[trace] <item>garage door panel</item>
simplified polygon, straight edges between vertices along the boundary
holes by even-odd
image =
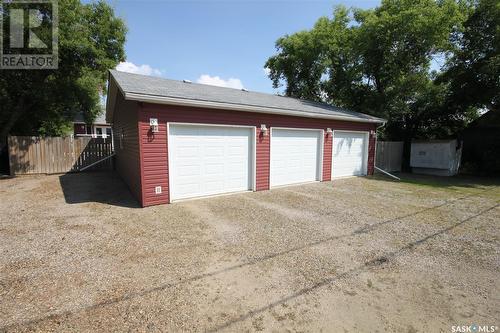
[[[224,156],[224,147],[212,146],[206,146],[206,150],[203,153],[204,155],[212,157],[220,157]]]
[[[239,185],[241,181],[241,179],[240,178],[236,178],[234,179],[227,179],[225,182],[225,187],[231,191],[229,192],[233,192],[238,190],[239,189]]]
[[[335,178],[349,176],[362,175],[366,175],[366,162],[367,146],[368,142],[366,133],[352,132],[335,132],[333,145],[332,176]]]
[[[205,188],[206,189],[204,189],[207,194],[211,194],[213,193],[222,191],[224,188],[224,183],[219,181],[219,179],[214,179],[210,180],[210,178],[204,182]]]
[[[180,170],[179,171],[179,176],[186,176],[199,175],[201,170],[200,167],[201,166],[196,165],[192,166],[194,165],[188,166],[190,165],[186,165]]]
[[[319,180],[321,131],[315,130],[301,130],[273,129],[271,137],[271,186],[275,186],[313,181]]]
[[[253,152],[253,131],[249,128],[233,128],[218,126],[186,125],[177,125],[171,124],[169,138],[169,159],[171,200],[230,192],[248,190],[252,188]]]
[[[211,165],[206,165],[205,172],[205,173],[207,176],[216,175],[216,176],[220,175],[224,173],[224,165],[222,164],[213,164]]]
[[[242,155],[242,151],[245,145],[243,144],[241,145],[233,146],[229,147],[228,155],[234,157],[243,157]]]
[[[181,193],[191,193],[200,191],[201,189],[198,183],[189,183],[191,184],[185,183],[187,184],[177,185],[179,186],[178,191]]]
[[[199,155],[199,148],[191,145],[183,145],[179,147],[179,157],[195,157]]]

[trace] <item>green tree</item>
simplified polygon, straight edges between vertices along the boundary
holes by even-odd
[[[385,138],[405,141],[406,162],[408,160],[410,139],[420,136],[438,136],[453,132],[456,126],[463,126],[464,121],[457,121],[469,115],[454,109],[440,107],[446,98],[448,85],[434,81],[436,74],[431,71],[431,63],[435,58],[449,56],[455,46],[451,37],[459,34],[469,9],[468,5],[450,0],[383,0],[379,7],[367,10],[356,9],[348,10],[343,7],[337,7],[332,18],[321,17],[312,29],[280,38],[276,43],[277,54],[269,58],[265,65],[270,71],[269,75],[275,88],[285,85],[285,95],[301,98],[318,100],[388,119],[386,127],[380,134]]]
[[[123,20],[115,16],[113,9],[103,1],[83,5],[79,0],[59,0],[59,61],[57,70],[0,70],[0,134],[1,146],[5,145],[6,136],[10,133],[31,135],[35,134],[48,135],[60,135],[65,133],[76,112],[83,112],[87,121],[91,122],[100,110],[100,94],[104,94],[107,77],[107,70],[116,66],[119,62],[124,60],[124,48],[126,29]],[[45,16],[43,20],[51,20],[50,16]]]
[[[475,4],[475,9],[465,22],[463,33],[456,35],[454,39],[458,49],[449,60],[442,75],[438,76],[438,81],[448,83],[450,87],[447,101],[448,107],[464,110],[472,108],[480,108],[489,110],[500,111],[500,2],[496,0],[477,0]]]

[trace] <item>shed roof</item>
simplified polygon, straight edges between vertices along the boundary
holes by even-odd
[[[382,123],[386,121],[383,119],[333,106],[328,104],[294,98],[237,89],[227,88],[174,80],[110,70],[110,93],[115,83],[126,100],[132,100],[163,104],[186,105],[229,110],[280,114],[305,117],[324,118],[361,122]],[[112,118],[113,104],[108,101],[106,117],[109,122]]]

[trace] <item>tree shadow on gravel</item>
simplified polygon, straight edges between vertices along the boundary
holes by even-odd
[[[109,171],[88,171],[90,172],[68,173],[60,176],[59,179],[66,203],[70,204],[87,203],[92,202],[130,208],[140,208],[140,206],[131,193],[125,184],[115,172]]]

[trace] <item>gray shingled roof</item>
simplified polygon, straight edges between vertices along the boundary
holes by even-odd
[[[110,73],[116,82],[122,92],[138,94],[149,96],[175,98],[196,101],[212,102],[255,107],[269,108],[291,112],[296,111],[299,117],[301,112],[306,112],[316,114],[320,117],[324,115],[329,117],[334,116],[351,118],[355,121],[378,122],[386,122],[383,119],[360,113],[332,106],[327,104],[269,94],[261,93],[194,83],[188,83],[181,81],[128,73],[110,69]]]
[[[107,124],[106,117],[105,118],[106,114],[105,109],[106,108],[102,107],[102,111],[97,115],[95,120],[94,120],[93,124],[98,124],[100,125]],[[85,121],[84,116],[82,112],[77,112],[79,113],[76,113],[74,118],[73,121],[75,123],[85,123]]]

